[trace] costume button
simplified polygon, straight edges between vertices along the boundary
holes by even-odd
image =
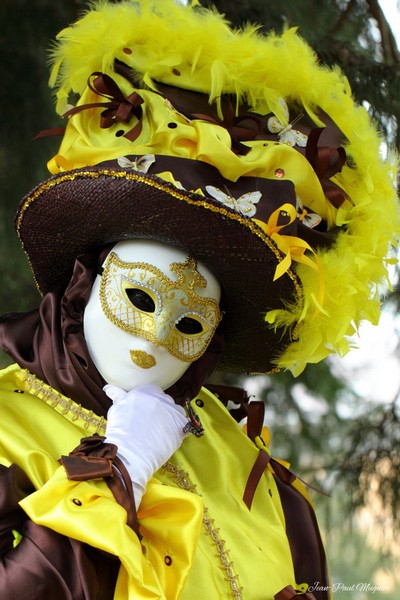
[[[169,124],[168,122],[168,127],[172,129],[178,128],[177,127],[177,123],[171,122]]]
[[[71,501],[77,506],[82,506],[82,502],[79,499],[75,498]]]
[[[204,403],[201,399],[197,398],[195,402],[198,407],[204,407]]]
[[[23,394],[24,392],[23,390],[17,389],[13,391],[15,392],[13,393],[18,393]]]
[[[168,566],[170,566],[172,564],[172,560],[171,556],[167,555],[166,555],[164,559],[165,564]]]

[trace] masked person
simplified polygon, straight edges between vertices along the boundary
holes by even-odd
[[[273,458],[261,434],[263,415],[261,403],[248,404],[248,436],[224,407],[232,392],[219,398],[203,385],[215,368],[238,373],[269,373],[289,367],[295,375],[332,352],[345,353],[361,319],[378,320],[380,285],[385,281],[387,252],[400,223],[389,167],[379,160],[379,140],[364,110],[354,105],[344,76],[318,65],[310,48],[291,29],[281,36],[260,37],[252,27],[233,32],[218,13],[167,1],[142,2],[100,3],[58,37],[51,80],[58,88],[58,110],[68,118],[60,149],[48,165],[53,177],[39,184],[21,203],[15,225],[43,298],[37,311],[3,316],[0,327],[1,346],[17,361],[1,374],[0,598],[95,600],[146,598],[324,599],[330,596],[326,559],[308,492],[283,463]],[[80,97],[75,107],[66,106],[71,91]]]

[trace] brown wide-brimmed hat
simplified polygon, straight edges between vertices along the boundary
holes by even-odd
[[[124,159],[132,164],[131,168],[123,168],[115,161],[59,174],[39,185],[23,202],[17,218],[17,231],[30,260],[38,287],[43,295],[58,287],[65,287],[71,275],[75,257],[101,249],[106,244],[129,239],[152,239],[181,248],[207,265],[220,281],[223,290],[224,328],[226,332],[226,349],[221,366],[232,371],[266,372],[277,368],[272,361],[292,339],[293,332],[285,335],[270,328],[265,321],[265,313],[281,308],[285,302],[302,301],[301,281],[290,267],[274,281],[276,269],[286,257],[261,225],[267,226],[274,212],[275,229],[286,225],[288,235],[319,238],[324,244],[324,235],[313,231],[296,219],[292,223],[287,210],[289,206],[296,212],[296,197],[293,183],[289,181],[244,177],[237,182],[226,182],[215,167],[196,161],[173,157],[156,156],[147,173],[134,169],[143,157],[131,156]],[[152,174],[151,171],[167,171],[174,174],[181,188]],[[185,191],[196,188],[197,193]]]
[[[48,164],[53,177],[42,183],[23,200],[15,223],[39,288],[43,294],[68,283],[76,256],[125,239],[154,239],[183,249],[213,270],[222,285],[226,351],[220,365],[227,370],[243,372],[267,372],[284,366],[299,374],[308,362],[316,362],[333,352],[343,354],[349,350],[350,338],[362,320],[378,321],[380,285],[387,279],[387,251],[399,228],[399,216],[391,177],[392,167],[379,159],[380,141],[365,110],[354,105],[346,80],[339,72],[319,65],[312,51],[294,30],[262,38],[253,28],[233,32],[218,13],[195,7],[181,6],[170,0],[156,2],[101,3],[74,25],[58,35],[51,83],[58,85],[58,108],[68,119],[60,150]],[[75,107],[65,105],[70,91],[80,97]],[[206,39],[218,40],[216,44],[203,44]]]

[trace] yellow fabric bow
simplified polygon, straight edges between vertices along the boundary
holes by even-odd
[[[298,237],[290,235],[284,235],[279,232],[296,220],[296,210],[290,203],[285,203],[271,214],[266,224],[258,219],[253,219],[271,238],[276,244],[279,250],[285,255],[282,261],[278,265],[275,271],[274,277],[274,281],[283,275],[290,267],[293,260],[305,264],[318,271],[318,266],[313,260],[304,254],[307,249],[314,254],[316,254],[307,242]],[[280,216],[285,216],[289,217],[289,221],[283,225],[278,225],[278,220]]]

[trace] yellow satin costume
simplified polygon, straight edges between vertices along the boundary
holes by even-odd
[[[266,470],[258,486],[250,512],[242,500],[243,491],[258,450],[218,400],[204,388],[194,402],[207,433],[201,438],[188,437],[166,465],[150,480],[138,511],[142,540],[127,526],[125,510],[118,504],[104,481],[100,479],[78,482],[68,480],[58,460],[78,445],[82,437],[104,432],[104,420],[60,394],[17,365],[12,365],[0,374],[2,426],[0,449],[1,462],[5,465],[16,463],[29,475],[37,491],[20,502],[23,509],[34,522],[119,557],[121,564],[114,599],[118,600],[147,599],[151,598],[193,600],[232,598],[258,600],[273,599],[275,593],[288,585],[304,590],[304,582],[296,582],[290,550],[285,531],[285,520],[274,479],[270,471]]]

